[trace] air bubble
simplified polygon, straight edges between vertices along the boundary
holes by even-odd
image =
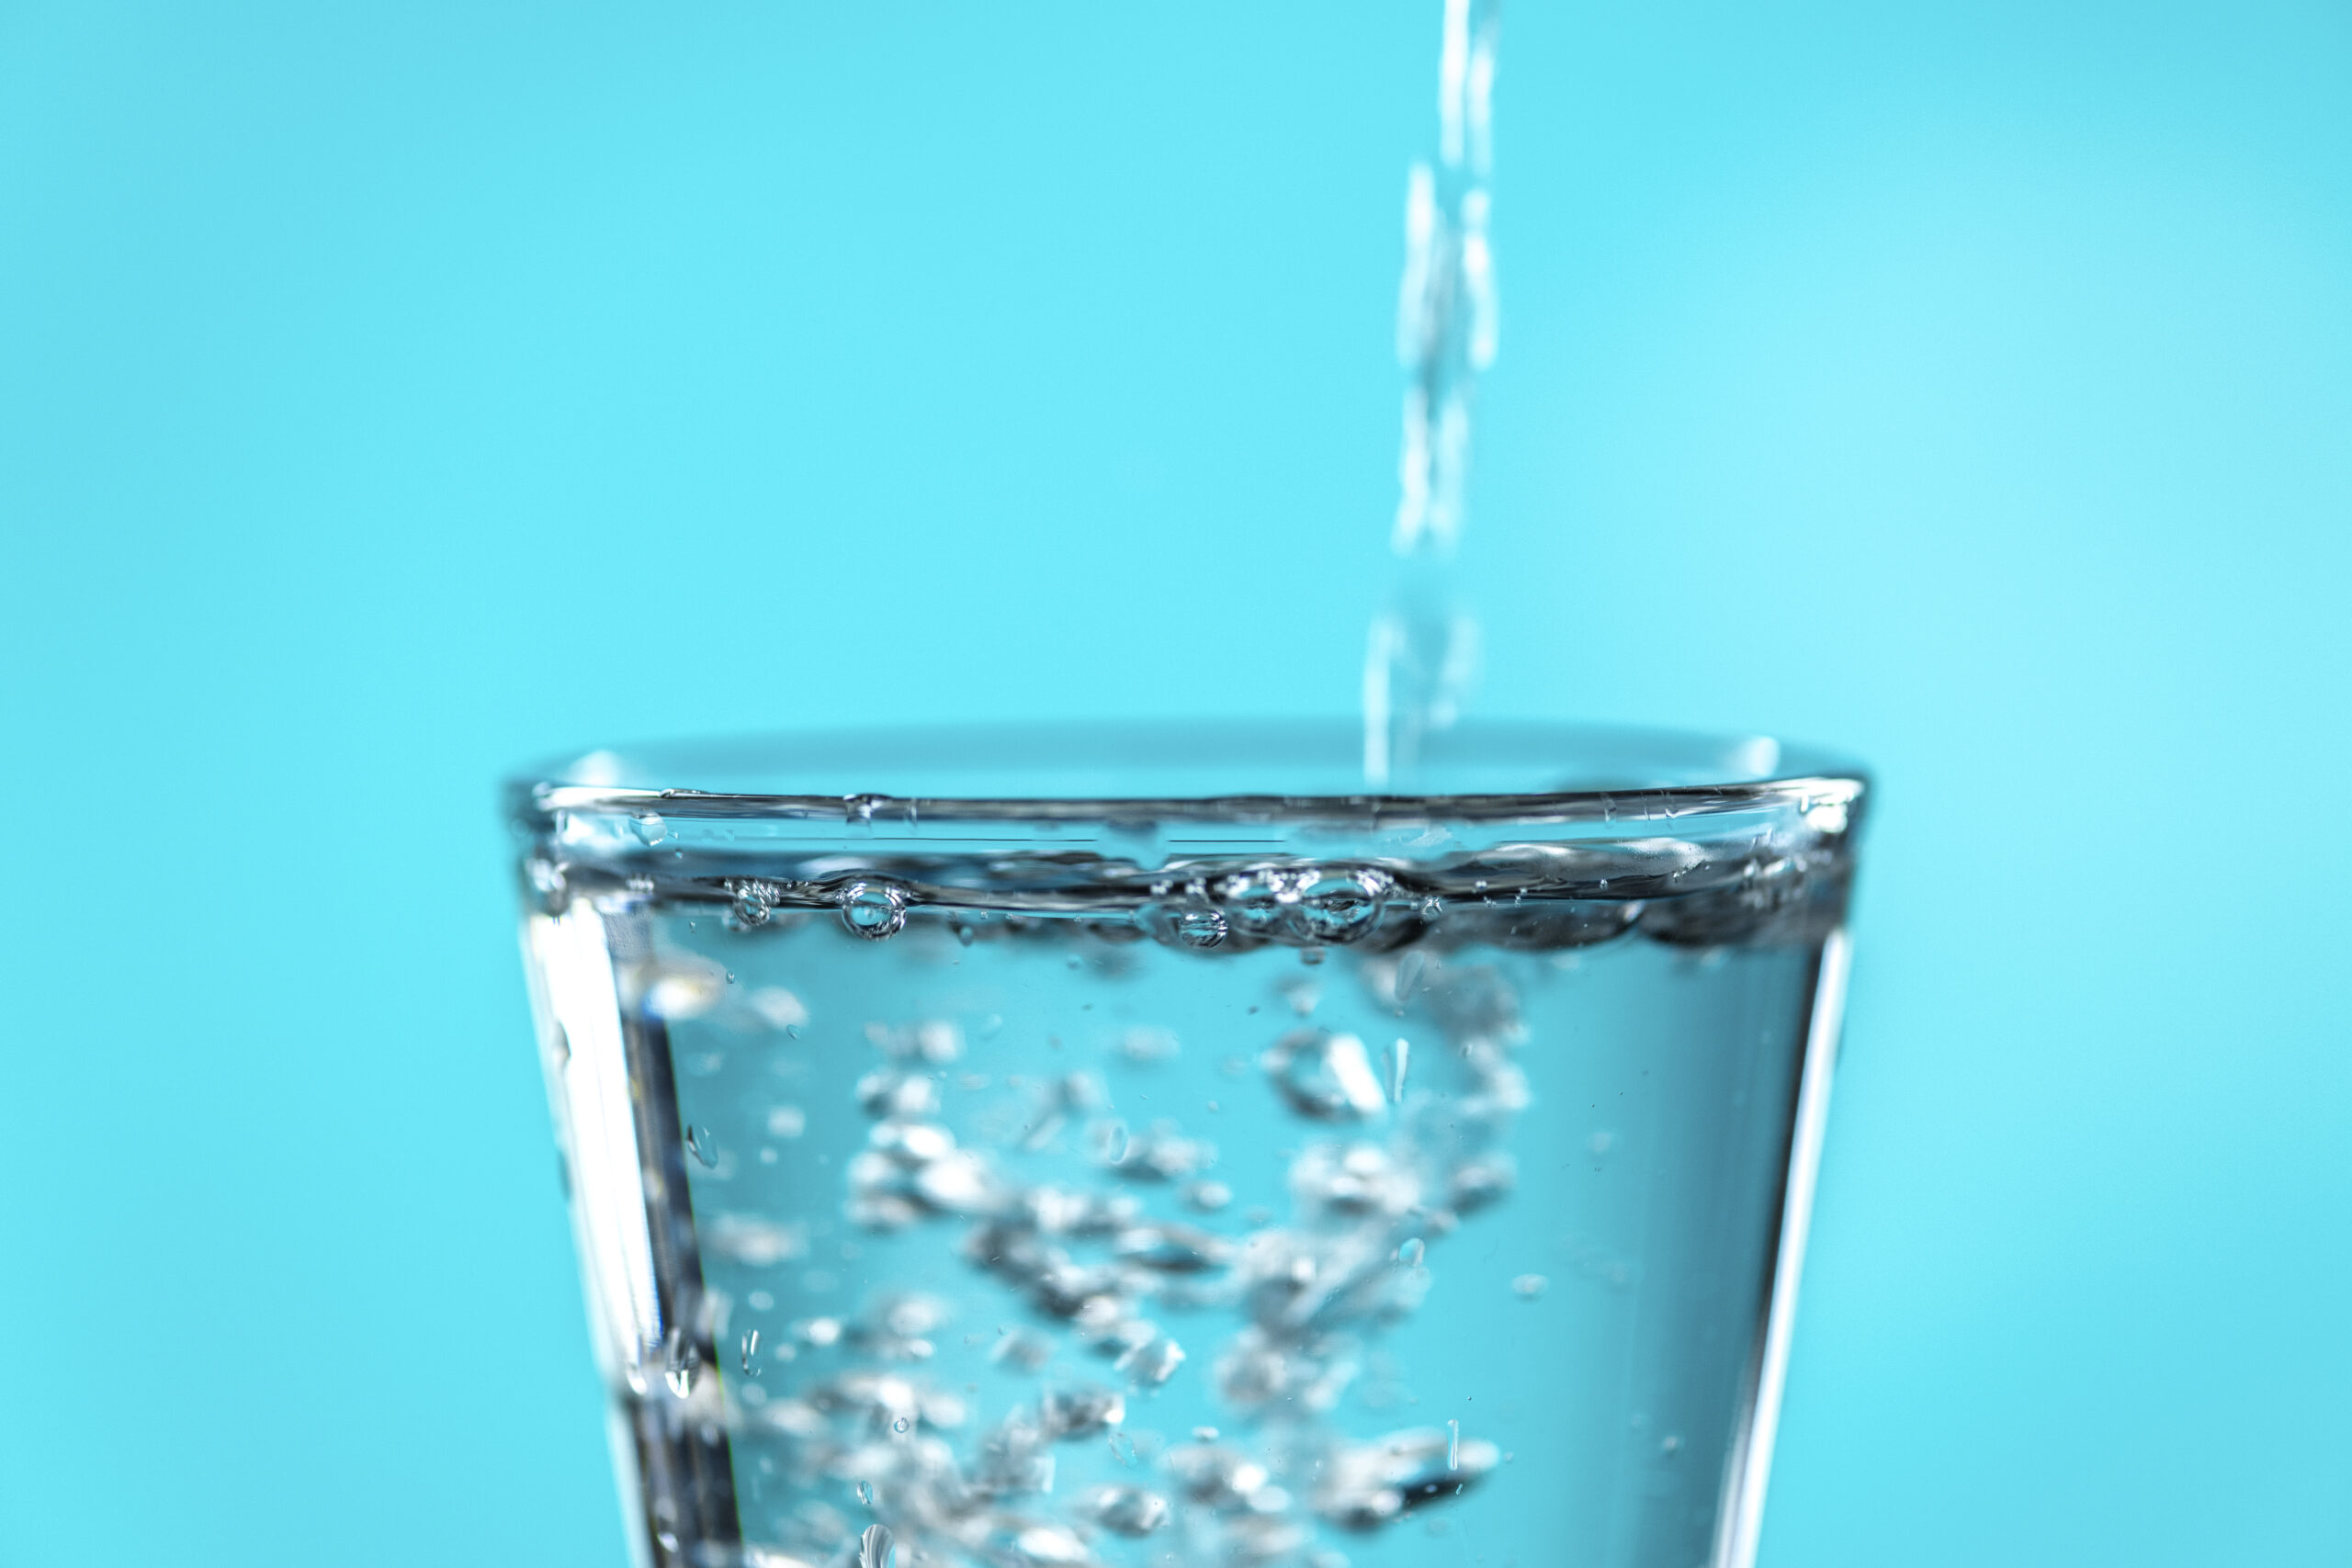
[[[1539,1299],[1548,1291],[1549,1280],[1542,1274],[1529,1273],[1516,1277],[1512,1280],[1510,1288],[1516,1295],[1524,1300],[1532,1301]]]
[[[907,893],[891,884],[861,880],[847,885],[838,896],[840,914],[845,927],[855,935],[871,940],[881,940],[896,934],[906,923]]]
[[[1229,928],[1226,917],[1215,910],[1187,910],[1178,915],[1173,921],[1174,933],[1179,941],[1188,946],[1203,949],[1217,946],[1227,939]]]
[[[1419,1236],[1407,1239],[1398,1247],[1396,1254],[1396,1261],[1404,1267],[1409,1269],[1420,1266],[1426,1252],[1425,1243]]]
[[[1336,1034],[1317,1030],[1302,1030],[1283,1036],[1264,1056],[1262,1066],[1293,1110],[1322,1122],[1359,1120],[1381,1113],[1387,1100],[1361,1039],[1351,1034]]]
[[[1385,875],[1369,870],[1325,875],[1309,884],[1300,895],[1300,919],[1306,933],[1316,941],[1344,943],[1358,941],[1375,927],[1389,884]]]
[[[1170,1520],[1171,1510],[1167,1499],[1142,1488],[1112,1485],[1101,1487],[1086,1497],[1081,1506],[1096,1523],[1117,1534],[1133,1539],[1144,1537],[1159,1529]]]
[[[1232,1200],[1232,1190],[1225,1183],[1213,1180],[1203,1180],[1187,1184],[1179,1192],[1180,1199],[1189,1207],[1202,1213],[1215,1213],[1227,1207]]]
[[[758,884],[746,884],[737,888],[732,908],[732,917],[738,926],[747,929],[763,926],[770,919],[774,907],[772,896],[767,888]]]
[[[1098,1385],[1088,1384],[1068,1389],[1047,1389],[1041,1397],[1037,1414],[1044,1437],[1055,1439],[1088,1438],[1121,1425],[1125,1417],[1125,1398],[1115,1391]]]
[[[1132,1347],[1115,1359],[1114,1368],[1127,1375],[1137,1387],[1158,1387],[1169,1382],[1186,1358],[1186,1353],[1179,1343],[1171,1337],[1160,1335],[1142,1344]]]
[[[668,826],[664,818],[657,812],[650,810],[634,814],[630,820],[630,829],[635,837],[649,847],[659,845],[670,837]]]
[[[663,1373],[665,1382],[675,1396],[683,1400],[692,1393],[699,1369],[700,1359],[698,1352],[679,1328],[673,1327],[663,1341]]]

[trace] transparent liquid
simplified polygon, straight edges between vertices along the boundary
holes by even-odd
[[[650,1557],[663,1563],[1285,1564],[1695,1565],[1716,1556],[1755,1411],[1801,1085],[1835,905],[1677,917],[1674,903],[1503,906],[1502,918],[1411,920],[1358,946],[1202,939],[1177,922],[916,909],[884,941],[844,897],[840,917],[639,894],[533,917],[560,1116],[568,1118],[576,1208]],[[626,1089],[633,1147],[584,1127],[581,1081],[599,1074]],[[606,1231],[641,1201],[650,1272],[632,1285]],[[628,1291],[658,1296],[633,1309],[642,1334],[614,1331]]]

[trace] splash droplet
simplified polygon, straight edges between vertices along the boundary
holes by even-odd
[[[754,1364],[761,1339],[761,1333],[756,1327],[748,1331],[742,1337],[741,1345],[741,1362],[743,1372],[748,1375],[758,1376]]]
[[[892,1424],[892,1429],[894,1433],[904,1435],[910,1428],[910,1424],[908,1418],[902,1416],[895,1419]]]
[[[907,899],[905,892],[890,884],[858,880],[843,887],[837,898],[842,923],[852,933],[871,940],[882,940],[897,933],[905,925]]]
[[[874,1496],[874,1488],[869,1481],[860,1480],[855,1484],[854,1490],[857,1499],[861,1506],[871,1506]]]
[[[1461,1448],[1459,1419],[1448,1419],[1448,1439],[1446,1464],[1448,1472],[1457,1472],[1460,1468]]]
[[[671,836],[665,819],[657,812],[649,810],[633,814],[630,820],[630,829],[634,836],[649,847],[659,845]]]
[[[1388,1053],[1389,1079],[1388,1089],[1390,1102],[1401,1105],[1404,1098],[1409,1062],[1410,1045],[1407,1039],[1400,1037],[1395,1041]]]
[[[1416,1268],[1420,1265],[1425,1255],[1425,1242],[1418,1236],[1408,1239],[1398,1247],[1396,1255],[1398,1263],[1408,1269]]]
[[[890,1568],[894,1554],[892,1532],[885,1526],[877,1524],[867,1527],[862,1533],[857,1555],[858,1568]]]
[[[687,1147],[697,1162],[708,1168],[716,1168],[718,1163],[714,1135],[707,1127],[690,1124],[684,1130],[684,1140]]]

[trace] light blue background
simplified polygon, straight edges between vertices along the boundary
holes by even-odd
[[[1109,6],[10,4],[0,5],[0,605],[7,857],[0,1145],[0,1560],[11,1564],[619,1563],[622,1551],[513,945],[492,781],[510,762],[581,742],[783,724],[957,716],[1346,710],[1392,502],[1397,379],[1389,350],[1404,166],[1430,136],[1436,3]],[[1489,625],[1488,711],[1775,730],[1849,746],[1881,769],[1856,987],[1767,1542],[1766,1565],[2342,1563],[2352,1551],[2352,1248],[2344,814],[2352,440],[2352,15],[2341,4],[1525,4],[1506,19],[1496,175],[1504,355],[1487,385],[1465,579]]]

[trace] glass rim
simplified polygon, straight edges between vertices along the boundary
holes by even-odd
[[[1354,720],[1057,721],[848,727],[694,739],[589,751],[509,774],[505,793],[517,818],[656,811],[667,818],[864,821],[1061,821],[1306,818],[1332,823],[1389,824],[1403,819],[1622,823],[1784,807],[1859,809],[1871,782],[1867,770],[1836,751],[1773,739],[1644,727],[1508,719],[1470,720],[1425,739],[1429,758],[1411,779],[1550,777],[1541,770],[1588,768],[1540,787],[1366,788],[1305,788],[935,790],[927,781],[954,773],[1036,776],[1059,769],[1088,779],[1198,771],[1208,780],[1256,779],[1293,769],[1327,785],[1361,759],[1361,728]],[[910,789],[740,788],[745,770],[807,777],[827,771],[879,784],[898,777],[926,781]]]

